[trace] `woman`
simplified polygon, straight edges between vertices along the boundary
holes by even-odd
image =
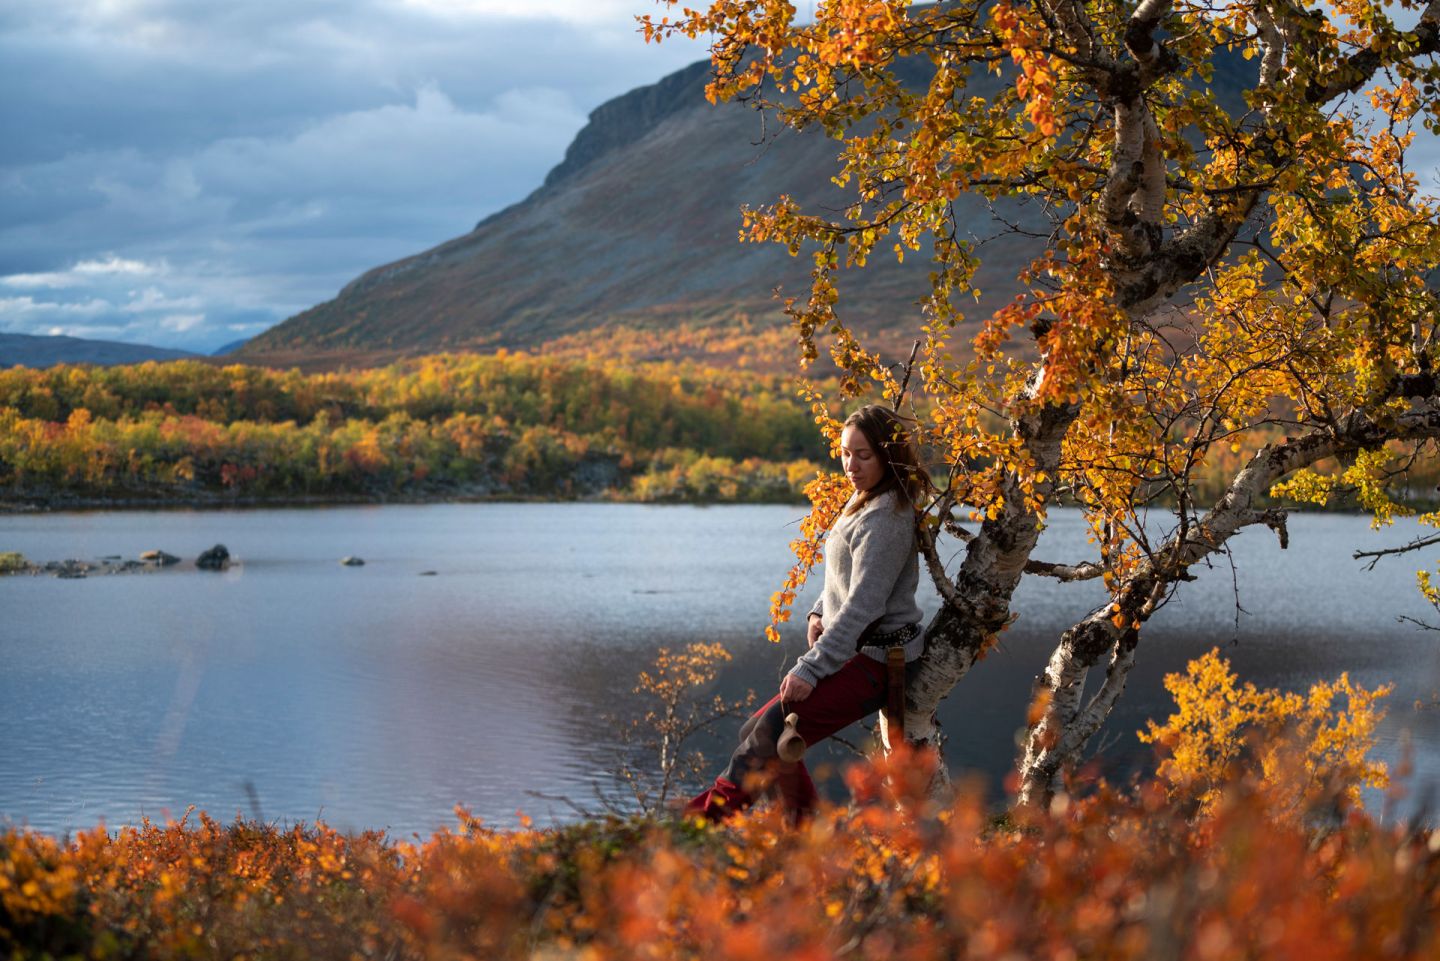
[[[914,512],[930,481],[919,464],[917,446],[905,419],[888,409],[870,404],[847,417],[841,437],[841,464],[855,491],[826,537],[824,592],[807,617],[807,649],[783,679],[778,694],[744,723],[730,764],[709,789],[689,801],[685,813],[719,820],[752,804],[751,788],[758,784],[778,792],[792,820],[799,822],[813,809],[818,796],[803,761],[785,762],[778,757],[777,744],[789,712],[799,715],[798,734],[809,746],[881,708],[886,697],[886,648],[903,645],[907,664],[920,657],[924,642],[915,594],[919,578]]]

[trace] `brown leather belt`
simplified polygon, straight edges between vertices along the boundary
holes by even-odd
[[[883,709],[889,743],[892,747],[904,740],[905,694],[906,679],[905,672],[906,663],[904,646],[920,634],[920,624],[908,624],[894,630],[882,633],[876,632],[874,623],[861,633],[856,643],[857,651],[865,647],[885,647],[886,680],[886,703]]]
[[[885,709],[888,742],[892,749],[905,740],[905,688],[906,684],[905,653],[902,646],[893,646],[886,650],[887,697]]]

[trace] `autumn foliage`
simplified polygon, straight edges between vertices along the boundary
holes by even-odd
[[[1434,465],[1440,433],[1440,293],[1440,200],[1419,156],[1420,139],[1440,132],[1440,2],[1235,3],[966,0],[838,0],[808,7],[784,0],[658,0],[640,29],[654,43],[683,37],[709,44],[711,100],[740,102],[766,114],[766,130],[832,137],[837,174],[786,195],[757,197],[740,214],[740,237],[807,259],[811,287],[786,301],[802,369],[826,355],[841,374],[826,400],[898,402],[901,392],[896,341],[918,343],[908,394],[930,455],[936,497],[923,509],[921,547],[942,606],[927,626],[926,652],[907,680],[907,737],[934,745],[933,712],[1020,611],[1012,606],[1026,578],[1102,579],[1109,597],[1058,634],[1038,684],[1044,694],[1018,761],[1025,799],[1042,804],[1102,729],[1145,651],[1149,620],[1242,530],[1263,525],[1288,547],[1288,505],[1330,503],[1346,492],[1382,526],[1401,515],[1440,526],[1440,514],[1416,502],[1415,465]],[[855,271],[888,258],[923,261],[884,343],[864,330],[848,297]],[[1073,503],[1084,511],[1094,547],[1073,558],[1036,555],[1050,508]],[[1018,293],[998,305],[983,296],[994,278]],[[797,541],[797,573],[807,569],[817,540]],[[941,530],[962,542],[954,552],[936,549]],[[776,598],[777,621],[797,575],[792,573]]]
[[[99,497],[288,496],[620,496],[639,500],[793,501],[816,474],[826,450],[815,437],[807,407],[783,378],[666,361],[635,367],[612,359],[540,357],[500,352],[491,356],[439,355],[363,372],[316,374],[184,361],[109,368],[69,367],[0,370],[0,493],[41,498],[58,493]]]
[[[974,790],[936,809],[918,781],[871,766],[852,769],[848,781],[865,804],[829,809],[798,833],[764,812],[717,830],[685,824],[611,820],[548,830],[490,831],[469,818],[421,843],[338,834],[322,826],[285,829],[243,822],[221,825],[207,819],[81,834],[66,842],[10,829],[0,836],[0,949],[15,956],[191,958],[454,958],[713,959],[950,958],[1421,959],[1440,951],[1440,835],[1377,823],[1359,811],[1323,834],[1303,825],[1248,778],[1226,786],[1202,821],[1189,819],[1159,783],[1064,802],[1034,821],[997,826]]]
[[[1177,797],[1196,797],[1206,808],[1217,803],[1227,785],[1236,779],[1238,765],[1259,762],[1261,781],[1274,803],[1300,810],[1338,793],[1347,807],[1361,804],[1361,787],[1384,788],[1389,784],[1387,764],[1369,759],[1384,712],[1379,703],[1393,691],[1393,684],[1371,690],[1352,684],[1347,673],[1332,682],[1317,682],[1304,695],[1242,684],[1216,649],[1189,663],[1185,674],[1167,674],[1164,685],[1176,700],[1177,710],[1162,726],[1150,721],[1139,739],[1164,746],[1166,756],[1156,772]]]
[[[1171,746],[1157,778],[1126,789],[1081,784],[1048,807],[996,818],[978,785],[966,785],[942,803],[929,790],[933,758],[903,747],[845,772],[853,803],[827,807],[799,831],[786,825],[778,810],[760,809],[720,827],[666,819],[609,817],[555,828],[494,831],[458,808],[458,824],[423,840],[399,841],[375,832],[346,836],[322,825],[282,827],[239,820],[227,825],[191,812],[177,822],[84,832],[64,841],[11,828],[0,834],[0,951],[12,957],[170,958],[638,959],[977,959],[1407,959],[1433,958],[1440,949],[1440,832],[1378,820],[1354,803],[1353,789],[1375,770],[1350,763],[1370,745],[1364,715],[1379,695],[1337,682],[1299,698],[1241,687],[1213,653],[1170,682],[1180,712],[1156,733]],[[1299,759],[1313,777],[1303,806],[1283,790],[1285,763],[1246,764],[1255,748],[1226,712],[1236,707],[1255,723],[1290,715],[1307,728]],[[665,654],[642,683],[683,691],[711,676],[713,650]],[[1201,773],[1206,794],[1200,807],[1177,794],[1180,770]],[[1316,692],[1339,689],[1352,698],[1345,709]],[[1239,763],[1209,764],[1216,750]],[[1278,741],[1258,743],[1268,759]]]
[[[627,753],[620,760],[617,775],[629,791],[636,808],[647,815],[661,814],[685,792],[694,793],[708,780],[710,762],[694,745],[699,736],[724,720],[742,718],[755,703],[753,690],[737,700],[718,695],[702,696],[733,656],[721,643],[693,642],[678,650],[660,647],[649,668],[639,673],[633,692],[646,706],[630,718],[609,717],[618,728],[617,739]]]

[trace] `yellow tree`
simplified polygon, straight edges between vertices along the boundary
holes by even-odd
[[[922,743],[936,739],[932,711],[1012,618],[1011,596],[1023,577],[1104,578],[1110,600],[1061,635],[1042,677],[1021,764],[1023,801],[1045,800],[1060,769],[1077,759],[1121,695],[1147,620],[1199,564],[1246,526],[1265,524],[1286,541],[1285,510],[1264,506],[1271,491],[1312,500],[1346,484],[1383,520],[1397,510],[1384,491],[1397,459],[1440,435],[1435,375],[1436,296],[1424,281],[1440,255],[1435,206],[1406,162],[1417,126],[1436,126],[1440,0],[1334,0],[1314,11],[1284,0],[1213,3],[1176,0],[964,0],[917,7],[902,0],[827,0],[806,20],[786,0],[718,0],[696,11],[662,0],[665,14],[641,18],[647,38],[710,37],[713,99],[747,99],[792,127],[820,126],[836,139],[851,202],[840,212],[803,210],[787,196],[744,214],[744,233],[814,257],[811,294],[789,305],[805,365],[824,347],[844,372],[843,391],[898,390],[880,357],[849,327],[836,275],[875,256],[928,256],[933,266],[912,322],[923,347],[912,392],[938,459],[938,497],[922,523],[928,565],[945,603],[928,627],[925,663],[911,685],[907,734]],[[1023,293],[989,317],[963,315],[983,248],[971,242],[976,196],[1007,226],[1036,235],[1036,256],[1017,273]],[[1050,561],[1031,556],[1047,510],[1059,497],[1082,505],[1095,536],[1096,557]],[[946,567],[933,544],[942,527],[965,541],[957,565]],[[1227,462],[1233,466],[1215,492],[1198,481]],[[1103,663],[1105,679],[1087,699],[1083,682]]]

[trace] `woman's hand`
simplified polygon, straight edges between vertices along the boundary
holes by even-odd
[[[820,615],[812,614],[807,618],[807,646],[813,649],[824,629],[823,622]]]
[[[788,673],[782,680],[779,693],[783,702],[792,703],[805,700],[815,690],[813,685],[794,675]]]

